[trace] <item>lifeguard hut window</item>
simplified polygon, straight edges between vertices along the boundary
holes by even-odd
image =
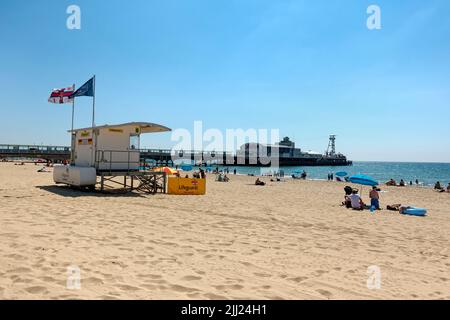
[[[132,150],[136,150],[140,148],[140,137],[141,136],[132,134],[131,136],[130,134],[130,141],[129,148]]]

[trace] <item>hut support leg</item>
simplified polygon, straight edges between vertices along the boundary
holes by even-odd
[[[101,185],[100,189],[103,193],[104,189],[104,176],[102,172],[101,177]]]

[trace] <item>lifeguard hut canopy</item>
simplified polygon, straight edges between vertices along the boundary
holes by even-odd
[[[148,122],[130,122],[126,123],[113,125],[106,125],[69,130],[72,135],[73,165],[80,167],[95,167],[96,171],[122,171],[139,170],[140,162],[140,135],[143,133],[154,133],[171,131],[171,129],[161,125]]]
[[[117,128],[118,129],[125,127],[131,126],[135,127],[139,127],[141,133],[147,133],[162,132],[171,131],[171,129],[161,125],[147,122],[129,122],[129,123],[110,125],[107,124],[102,126],[97,126],[93,128],[98,129],[109,129],[107,128],[113,129]],[[92,127],[86,127],[88,128],[83,128],[71,130],[67,131],[70,133],[71,132],[75,133],[78,131],[92,130]]]

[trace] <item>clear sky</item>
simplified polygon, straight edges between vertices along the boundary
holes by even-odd
[[[337,134],[337,149],[355,160],[418,161],[450,162],[449,122],[450,118],[450,2],[446,0],[307,0],[174,0],[110,1],[94,0],[48,1],[2,0],[0,4],[0,143],[69,145],[71,105],[56,105],[46,102],[51,89],[75,84],[79,87],[95,73],[96,77],[97,124],[145,121],[160,123],[172,128],[192,129],[194,120],[201,120],[205,129],[278,128],[282,136],[288,135],[306,150],[325,151],[329,134]],[[90,126],[91,98],[83,97],[76,101],[76,127]],[[366,27],[367,7],[373,3],[381,7],[382,30],[370,30]],[[81,30],[70,30],[66,28],[67,6],[75,4],[81,8]],[[171,147],[170,134],[145,135],[142,145],[152,147]]]

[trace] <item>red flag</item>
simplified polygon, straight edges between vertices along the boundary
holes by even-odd
[[[54,89],[51,94],[48,100],[48,102],[52,103],[61,104],[68,103],[72,103],[73,101],[73,97],[69,97],[74,93],[75,87],[73,86],[69,87],[60,89]]]

